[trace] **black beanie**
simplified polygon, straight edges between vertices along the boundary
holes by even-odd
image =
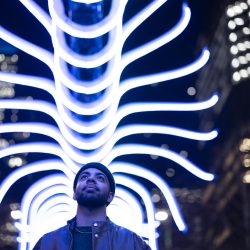
[[[110,190],[114,195],[116,186],[114,178],[112,174],[108,168],[102,164],[97,162],[90,162],[81,167],[79,171],[77,173],[74,180],[73,186],[73,190],[75,191],[79,176],[83,171],[89,168],[94,168],[99,170],[104,173],[108,180],[110,185]]]

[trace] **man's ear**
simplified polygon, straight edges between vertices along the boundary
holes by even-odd
[[[109,192],[109,195],[107,201],[109,203],[113,200],[114,196],[114,193],[113,192]]]
[[[73,196],[73,200],[76,200],[76,195],[74,191]]]

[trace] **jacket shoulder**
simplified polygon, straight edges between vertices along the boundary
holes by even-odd
[[[53,249],[53,245],[56,244],[56,239],[62,239],[66,237],[67,233],[67,225],[64,226],[52,231],[45,234],[40,238],[34,247],[33,250],[40,250],[47,249],[45,250]]]
[[[118,241],[124,240],[125,245],[131,245],[131,249],[145,250],[149,250],[151,249],[147,243],[143,240],[143,238],[134,232],[126,228],[116,224],[112,222],[114,233],[119,240]]]

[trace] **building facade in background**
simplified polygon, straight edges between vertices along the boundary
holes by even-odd
[[[221,16],[213,26],[215,30],[209,39],[209,46],[211,50],[211,62],[201,73],[197,81],[197,98],[201,99],[213,92],[218,91],[220,99],[215,108],[201,114],[201,122],[200,126],[203,131],[214,127],[218,128],[220,132],[215,144],[200,144],[200,148],[204,153],[204,157],[211,169],[217,176],[217,180],[213,183],[209,184],[204,190],[202,197],[202,206],[204,210],[203,219],[204,234],[202,235],[203,249],[212,250],[250,250],[250,244],[249,238],[250,232],[250,160],[250,114],[249,110],[250,102],[249,96],[250,90],[250,1],[224,1],[225,3],[220,7],[221,11]]]

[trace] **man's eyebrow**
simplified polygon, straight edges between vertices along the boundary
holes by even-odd
[[[84,174],[90,175],[90,172],[88,171],[84,171],[79,175],[82,176]],[[98,172],[94,175],[99,175],[97,176],[101,175],[107,178],[105,174],[101,172]]]
[[[102,172],[98,172],[97,174],[96,172],[96,176],[103,176],[106,181],[108,181],[108,180],[107,176],[103,173]]]
[[[84,174],[89,174],[87,175],[91,174],[87,171],[83,171],[80,175],[81,176]]]
[[[105,175],[105,174],[101,172],[98,172],[95,174],[100,175]]]
[[[107,178],[105,174],[101,172],[96,173],[97,176],[101,176],[100,175],[105,177],[106,178]]]

